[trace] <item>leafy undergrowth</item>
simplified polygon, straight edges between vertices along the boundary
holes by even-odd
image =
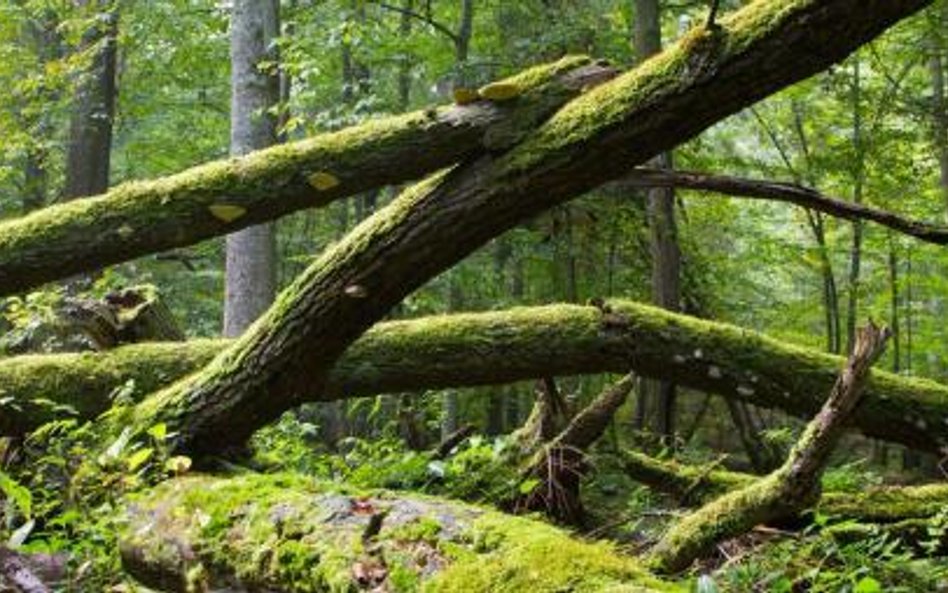
[[[189,459],[168,457],[163,445],[168,436],[162,426],[156,426],[142,439],[119,438],[98,455],[94,435],[68,422],[45,427],[24,444],[28,461],[12,464],[0,477],[0,537],[26,553],[68,554],[69,575],[59,591],[134,590],[134,585],[121,575],[116,534],[125,529],[119,510],[129,496],[161,480],[188,472]],[[871,593],[878,591],[948,591],[948,560],[920,558],[928,539],[935,541],[948,530],[948,510],[923,528],[923,536],[910,547],[887,534],[859,531],[860,525],[817,516],[810,526],[798,532],[763,529],[719,546],[717,554],[677,580],[686,587],[704,592],[794,592],[799,591]],[[448,459],[438,460],[431,453],[409,451],[395,439],[348,440],[334,453],[317,446],[314,427],[289,416],[256,436],[256,455],[248,464],[263,472],[297,472],[351,491],[379,489],[402,490],[494,505],[537,485],[523,481],[517,471],[517,443],[509,437],[492,439],[476,436],[462,443]],[[583,499],[591,516],[581,535],[586,538],[611,540],[624,555],[632,558],[647,549],[680,513],[672,502],[629,479],[607,452],[592,456],[592,473],[583,487]],[[824,485],[830,490],[857,491],[878,483],[880,479],[856,464],[830,471]],[[464,579],[489,588],[492,571],[482,561],[463,565]],[[414,590],[409,578],[404,590]]]

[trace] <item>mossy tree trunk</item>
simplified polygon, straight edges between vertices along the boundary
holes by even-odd
[[[0,296],[15,294],[51,281],[164,250],[188,245],[274,219],[301,209],[324,206],[336,200],[375,188],[408,182],[473,155],[505,148],[571,98],[579,94],[592,77],[608,75],[612,71],[583,57],[567,57],[555,63],[528,70],[498,84],[518,90],[516,100],[502,102],[483,100],[467,105],[444,107],[375,120],[347,129],[221,161],[205,164],[168,177],[124,184],[100,195],[42,209],[21,218],[0,223]]]
[[[149,398],[135,409],[129,421],[140,429],[165,421],[176,434],[174,450],[200,455],[243,442],[254,430],[301,401],[302,394],[324,384],[332,364],[354,340],[412,291],[513,225],[609,180],[688,139],[719,120],[788,85],[821,70],[844,57],[900,19],[928,4],[928,0],[775,0],[750,4],[708,30],[698,28],[664,53],[631,72],[591,90],[570,103],[505,154],[481,156],[407,190],[389,206],[368,219],[316,261],[280,297],[274,307],[239,340],[201,372]]]
[[[681,385],[810,418],[818,411],[843,361],[840,357],[783,343],[738,327],[689,317],[626,301],[610,301],[608,315],[597,307],[570,305],[516,308],[508,311],[453,315],[380,323],[357,340],[333,366],[324,386],[303,390],[300,398],[311,401],[456,387],[502,384],[545,376],[554,368],[561,376],[633,370],[640,375],[657,378],[672,376]],[[21,434],[63,414],[62,407],[73,407],[81,417],[89,420],[109,408],[112,389],[134,379],[139,398],[203,367],[233,342],[218,340],[197,340],[183,343],[136,344],[101,353],[22,356],[0,359],[0,434]],[[868,435],[936,453],[948,440],[948,387],[928,380],[910,379],[876,369],[870,378],[862,404],[854,413],[852,425]]]
[[[671,460],[661,460],[633,451],[621,451],[618,458],[628,476],[658,492],[672,496],[680,506],[693,507],[708,502],[726,493],[743,488],[759,480],[759,476],[722,469],[717,461],[703,466],[687,465]],[[819,503],[819,510],[825,515],[875,524],[892,524],[907,520],[920,520],[932,518],[940,513],[948,502],[948,484],[938,483],[919,486],[886,486],[874,487],[862,492],[825,492]]]

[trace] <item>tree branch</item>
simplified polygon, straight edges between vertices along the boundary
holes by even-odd
[[[734,197],[769,200],[789,203],[851,221],[870,221],[929,243],[940,245],[948,245],[948,227],[906,218],[888,211],[827,196],[813,189],[795,183],[748,179],[724,175],[716,175],[685,171],[672,171],[640,167],[624,179],[622,183],[640,187],[671,187],[714,192]]]
[[[375,4],[383,9],[407,16],[426,24],[448,37],[455,46],[459,41],[459,36],[447,26],[426,15],[421,14],[410,9],[393,5],[375,0],[371,0],[371,3]]]

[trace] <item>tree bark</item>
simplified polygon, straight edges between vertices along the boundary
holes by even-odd
[[[351,343],[409,293],[515,224],[620,175],[628,166],[639,164],[700,132],[709,125],[753,102],[842,58],[894,22],[927,4],[927,0],[859,2],[860,11],[853,11],[855,0],[829,0],[815,3],[801,1],[755,3],[721,21],[721,29],[695,31],[663,55],[573,101],[506,154],[482,156],[412,187],[326,252],[283,293],[270,311],[246,335],[199,373],[145,400],[125,419],[140,430],[165,421],[176,435],[170,448],[199,456],[242,443],[254,430],[298,403],[302,394],[324,383],[331,367]],[[491,95],[506,90],[492,87]]]
[[[509,146],[598,77],[608,76],[611,70],[576,56],[520,73],[502,84],[518,88],[517,101],[501,102],[484,100],[468,105],[431,109],[372,121],[348,129],[222,161],[205,164],[165,178],[124,184],[96,197],[48,207],[21,218],[0,222],[0,296],[15,294],[44,283],[160,251],[188,245],[274,219],[301,209],[322,206],[379,186],[401,184],[488,150],[501,150]]]
[[[277,119],[274,111],[280,100],[280,88],[277,63],[276,39],[279,35],[279,0],[235,0],[232,8],[230,29],[231,73],[231,130],[230,155],[236,158],[277,143]],[[237,337],[270,306],[276,293],[276,244],[275,229],[272,224],[262,224],[228,235],[226,243],[226,270],[223,332],[226,337]]]

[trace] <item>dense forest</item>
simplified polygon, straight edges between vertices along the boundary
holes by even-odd
[[[100,591],[395,592],[936,592],[948,586],[948,0],[0,0],[0,592]]]

